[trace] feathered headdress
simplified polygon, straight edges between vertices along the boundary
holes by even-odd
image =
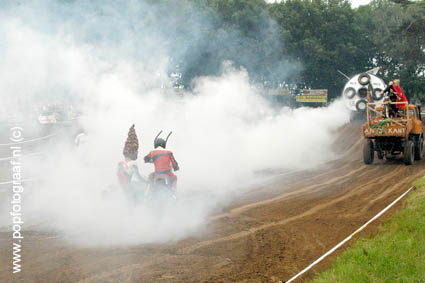
[[[123,150],[123,154],[124,156],[133,160],[136,160],[138,155],[139,144],[137,135],[135,129],[135,125],[133,124],[129,130],[127,139]]]

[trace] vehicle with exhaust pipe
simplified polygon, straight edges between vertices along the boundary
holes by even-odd
[[[367,121],[362,125],[363,147],[363,159],[365,164],[372,164],[374,160],[375,151],[378,159],[393,159],[399,156],[403,156],[403,160],[406,165],[412,165],[415,160],[421,160],[423,155],[424,127],[421,115],[421,106],[410,104],[407,102],[394,102],[387,100],[382,103],[367,103],[366,107]],[[402,105],[394,116],[389,115],[391,104],[395,105],[399,104]]]
[[[351,78],[342,73],[348,80],[344,87],[343,92],[343,97],[346,107],[354,113],[364,113],[366,110],[366,106],[368,102],[383,102],[384,98],[382,91],[387,87],[384,81],[376,75],[380,68],[375,68],[364,73],[357,74],[352,77]]]

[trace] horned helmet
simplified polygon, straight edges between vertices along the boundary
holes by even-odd
[[[165,140],[163,138],[159,138],[159,135],[162,133],[162,129],[157,135],[154,140],[154,148],[156,149],[158,147],[162,147],[164,150],[166,147],[166,146],[168,139],[172,133],[172,131],[170,131],[170,132],[167,136]]]

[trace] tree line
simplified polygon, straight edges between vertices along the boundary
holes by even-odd
[[[386,81],[398,77],[409,99],[425,101],[425,1],[391,0],[374,0],[368,5],[352,8],[348,0],[288,0],[278,3],[268,4],[262,0],[186,0],[176,8],[175,1],[168,0],[150,1],[157,6],[160,14],[164,15],[164,30],[174,30],[173,40],[183,43],[178,50],[170,50],[172,55],[178,61],[181,74],[181,84],[190,89],[193,78],[198,76],[220,74],[222,61],[232,61],[236,66],[246,68],[252,81],[271,88],[281,87],[285,84],[299,88],[328,89],[330,98],[334,98],[340,95],[346,80],[337,70],[350,76],[380,66],[381,70],[378,75]]]

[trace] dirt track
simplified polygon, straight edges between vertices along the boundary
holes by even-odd
[[[316,170],[292,172],[275,178],[272,182],[240,199],[225,211],[210,218],[209,229],[203,235],[164,245],[142,245],[129,248],[94,249],[73,248],[68,246],[57,236],[26,231],[23,253],[24,263],[23,272],[16,277],[11,275],[11,244],[10,233],[0,233],[0,282],[14,282],[18,277],[24,282],[227,282],[241,281],[246,282],[276,282],[288,280],[363,224],[407,189],[412,181],[424,174],[424,160],[412,166],[406,166],[400,161],[375,161],[374,165],[364,166],[361,157],[361,142],[359,125],[353,124],[341,131],[339,139],[335,145],[339,153],[344,153],[340,159],[329,163]],[[316,267],[315,272],[329,266],[334,254]],[[359,235],[366,236],[373,232],[376,227],[376,222]],[[309,271],[300,281],[311,278],[314,271]],[[383,217],[393,213],[399,204]],[[345,249],[346,245],[335,253],[338,254]]]

